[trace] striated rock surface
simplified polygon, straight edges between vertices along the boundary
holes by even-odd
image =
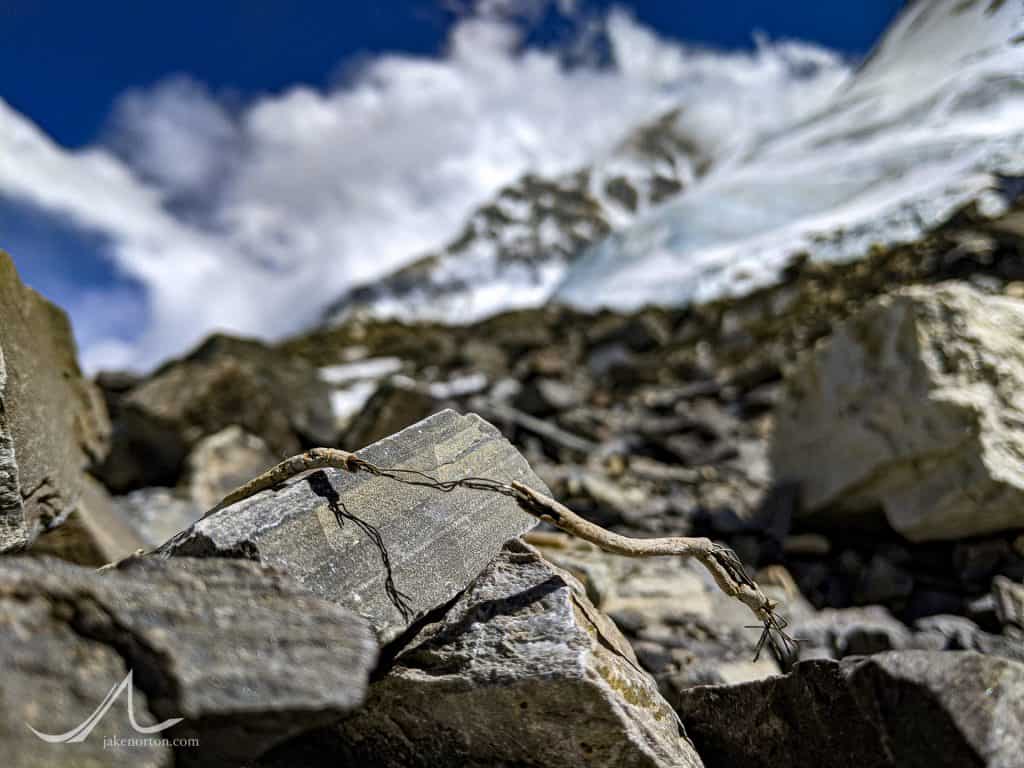
[[[1024,301],[983,294],[965,284],[948,283],[935,287],[909,287],[871,303],[837,330],[791,377],[785,401],[779,408],[771,459],[778,479],[800,483],[806,513],[823,520],[841,520],[866,514],[881,506],[891,527],[913,541],[948,539],[1024,527],[1024,423],[1018,415],[1024,410]]]
[[[81,506],[86,466],[103,456],[108,447],[109,421],[98,392],[81,374],[76,359],[76,350],[69,322],[63,312],[21,283],[9,256],[0,251],[0,552],[21,549],[31,544],[44,531],[61,525],[76,509],[88,514]]]
[[[537,766],[701,766],[701,762],[653,681],[640,668],[631,649],[612,622],[594,608],[577,579],[549,564],[530,546],[514,540],[441,618],[420,630],[401,651],[387,677],[373,685],[367,706],[337,729],[338,749],[355,765],[396,766],[474,766],[508,765]]]
[[[1015,768],[1024,753],[1024,664],[968,652],[903,651],[881,654],[868,659],[802,662],[789,675],[740,685],[696,688],[682,692],[674,703],[708,768],[817,768],[824,765],[837,768]]]
[[[318,599],[277,572],[238,560],[129,560],[114,571],[98,573],[44,558],[0,558],[0,658],[4,673],[0,678],[0,725],[8,760],[13,753],[16,765],[171,765],[163,749],[133,751],[121,762],[102,751],[103,736],[136,736],[117,706],[86,741],[65,753],[38,740],[25,726],[25,720],[47,733],[61,733],[83,722],[130,670],[133,674],[135,710],[142,725],[179,717],[184,720],[165,733],[168,738],[199,738],[200,747],[179,749],[176,765],[218,766],[245,763],[289,736],[338,720],[362,701],[376,656],[376,644],[366,622],[340,607]]]
[[[485,568],[506,540],[532,529],[535,519],[519,509],[515,501],[505,495],[461,488],[448,492],[373,475],[321,470],[291,482],[280,490],[264,492],[211,515],[165,544],[160,551],[166,556],[242,556],[282,567],[314,593],[347,606],[369,619],[383,643],[396,639],[418,617],[452,600]],[[499,432],[477,416],[443,411],[359,452],[361,457],[382,467],[413,469],[443,481],[473,476],[505,481],[517,480],[547,492],[523,458]],[[421,476],[406,475],[411,482],[422,481]]]

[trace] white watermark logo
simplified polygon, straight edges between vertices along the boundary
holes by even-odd
[[[136,721],[133,704],[133,688],[132,684],[133,672],[129,671],[124,680],[112,687],[104,699],[92,714],[82,723],[69,731],[59,734],[51,734],[43,733],[26,722],[27,727],[39,738],[49,743],[80,743],[86,739],[125,689],[128,691],[128,706],[129,720],[132,727],[139,734],[152,734],[161,732],[172,727],[183,720],[183,718],[172,718],[152,726],[143,726]]]

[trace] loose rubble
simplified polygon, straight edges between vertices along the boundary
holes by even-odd
[[[863,415],[887,396],[905,414],[978,429],[929,433],[924,455],[969,462],[984,488],[1013,488],[1013,475],[995,478],[992,435],[1016,451],[1014,321],[1024,271],[1018,234],[962,211],[931,236],[906,247],[878,250],[859,263],[824,265],[795,259],[782,284],[742,297],[671,311],[582,315],[560,307],[514,312],[468,326],[412,325],[357,317],[271,346],[219,336],[148,376],[105,374],[98,379],[113,420],[113,450],[75,448],[74,480],[88,462],[105,489],[82,478],[81,504],[19,557],[0,557],[0,665],[1,734],[19,747],[20,767],[48,754],[23,721],[72,728],[131,670],[140,723],[185,716],[178,729],[201,736],[201,748],[106,753],[90,738],[76,755],[115,765],[449,765],[973,765],[1010,768],[1019,750],[1021,665],[1024,661],[1024,523],[953,493],[940,521],[936,504],[903,517],[877,482],[841,482],[826,500],[813,487],[843,445],[860,445]],[[381,467],[413,469],[444,481],[473,475],[499,482],[521,479],[594,522],[626,536],[708,536],[734,548],[801,643],[795,656],[754,652],[759,636],[744,608],[722,594],[699,567],[674,559],[626,560],[536,525],[509,495],[437,486],[424,476],[316,470],[201,518],[220,497],[276,460],[316,444],[356,451]],[[802,422],[808,372],[843,345],[861,355],[864,387],[848,395],[846,417]],[[12,368],[6,326],[0,326],[6,384],[0,390],[0,464],[11,467],[11,383],[29,369],[50,370],[45,355]],[[887,488],[937,477],[914,445],[913,473],[873,455]],[[43,557],[46,552],[93,565],[137,547],[158,550],[97,574]],[[825,423],[832,432],[781,470],[780,455]],[[112,710],[103,724],[119,734],[132,728]],[[854,466],[837,466],[828,477],[853,477]]]

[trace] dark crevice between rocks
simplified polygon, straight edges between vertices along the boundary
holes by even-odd
[[[461,599],[466,591],[462,590],[449,601],[425,613],[410,624],[407,629],[392,641],[382,646],[379,653],[377,664],[370,677],[371,684],[384,678],[392,670],[396,658],[411,645],[414,640],[427,626],[441,622],[456,603]]]
[[[235,542],[231,547],[221,547],[210,537],[193,529],[188,529],[182,534],[172,539],[160,548],[158,555],[163,558],[178,557],[239,559],[261,562],[261,555],[258,547],[254,542],[247,540]],[[169,554],[170,548],[174,549],[173,555]]]
[[[570,586],[559,576],[552,576],[543,582],[535,585],[517,594],[494,600],[483,600],[474,603],[473,607],[457,623],[445,628],[444,632],[407,651],[404,658],[409,666],[430,675],[442,675],[455,672],[437,664],[433,651],[436,647],[446,647],[456,642],[458,637],[470,631],[474,624],[484,624],[499,615],[512,615],[542,600],[547,596],[562,589],[572,590]],[[616,655],[620,655],[617,650],[612,649]]]

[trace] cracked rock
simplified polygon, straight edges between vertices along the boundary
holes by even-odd
[[[506,495],[462,488],[447,492],[363,473],[326,470],[295,479],[284,486],[241,501],[202,520],[161,547],[163,556],[243,556],[281,567],[317,595],[338,602],[368,618],[383,644],[392,641],[408,628],[415,619],[451,601],[488,565],[506,540],[530,530],[537,522]],[[462,416],[448,409],[360,451],[359,456],[384,468],[410,468],[443,480],[475,476],[504,481],[518,480],[546,493],[547,489],[515,448],[493,427],[476,415]],[[422,478],[406,475],[414,482]]]
[[[914,541],[945,540],[1022,527],[1024,518],[1024,372],[1024,301],[983,294],[966,284],[948,283],[935,286],[906,288],[874,301],[840,327],[789,379],[786,399],[778,412],[772,455],[776,478],[801,484],[805,513],[821,520],[842,521],[881,508],[893,529]]]
[[[514,539],[442,617],[421,629],[400,652],[387,676],[373,685],[366,706],[335,730],[335,747],[354,765],[427,767],[512,765],[577,766],[701,766],[700,760],[653,680],[640,669],[631,648],[610,620],[593,607],[578,580],[547,562],[532,547]]]
[[[68,319],[62,311],[22,284],[8,255],[0,251],[0,552],[22,549],[32,544],[43,532],[61,525],[73,513],[89,514],[82,504],[87,465],[105,455],[110,429],[106,411],[96,388],[81,375],[76,359],[76,350]]]
[[[4,674],[0,679],[0,729],[8,758],[14,753],[17,765],[170,765],[163,750],[142,750],[120,764],[102,751],[103,737],[138,735],[123,719],[104,720],[82,745],[82,758],[50,749],[25,728],[24,719],[49,733],[60,733],[85,720],[130,669],[135,709],[141,724],[185,718],[163,735],[171,739],[198,737],[201,746],[177,751],[177,766],[241,765],[292,735],[336,721],[361,703],[377,651],[372,633],[363,620],[340,607],[314,597],[281,574],[249,562],[233,560],[128,560],[115,570],[99,573],[48,558],[0,558],[0,656]],[[100,755],[90,763],[84,755]]]

